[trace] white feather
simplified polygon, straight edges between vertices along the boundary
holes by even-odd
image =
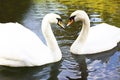
[[[31,66],[39,66],[50,63],[56,62],[60,60],[62,56],[62,55],[56,40],[52,32],[50,24],[51,22],[46,21],[52,18],[55,19],[58,17],[59,19],[59,16],[55,14],[48,14],[50,15],[46,15],[43,20],[42,28],[48,28],[48,31],[45,31],[45,29],[43,29],[43,33],[46,40],[48,46],[44,45],[43,43],[36,34],[31,31],[20,24],[18,23],[0,23],[0,65],[16,67]],[[50,36],[54,37],[52,38],[46,38]],[[51,48],[53,45],[54,51]],[[53,23],[57,23],[56,21],[53,21]],[[48,26],[44,25],[46,24],[50,25]],[[44,33],[45,32],[47,33]],[[50,35],[47,35],[48,34]],[[52,44],[51,43],[52,41]]]
[[[71,14],[71,16],[75,16],[74,20],[77,21],[82,21],[83,23],[82,29],[79,35],[72,45],[70,49],[71,52],[75,54],[92,54],[101,52],[109,50],[117,46],[117,43],[120,42],[120,28],[104,23],[96,25],[97,26],[90,27],[90,21],[88,16],[85,11],[79,10],[76,11]]]

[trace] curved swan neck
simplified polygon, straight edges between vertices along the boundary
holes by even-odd
[[[61,52],[56,40],[56,39],[53,33],[49,22],[47,18],[46,18],[42,20],[42,31],[44,36],[47,43],[47,45],[50,49],[52,53],[57,53],[58,56],[59,52],[61,55]]]
[[[89,33],[90,25],[90,21],[87,15],[84,20],[82,20],[83,25],[82,23],[82,29],[79,36],[77,38],[74,42],[70,48],[70,51],[76,54],[82,53],[82,50],[84,49],[82,49],[87,39],[88,33]],[[78,46],[78,44],[79,44],[79,45]]]
[[[86,15],[84,20],[82,20],[82,29],[79,36],[78,35],[77,41],[82,42],[80,43],[85,43],[86,40],[89,32],[90,26],[90,21],[88,16]]]

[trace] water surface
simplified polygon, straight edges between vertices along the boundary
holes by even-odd
[[[52,25],[53,31],[56,37],[61,50],[63,55],[62,60],[56,63],[54,63],[38,67],[34,67],[28,68],[27,67],[21,68],[17,68],[5,67],[1,66],[0,69],[0,80],[120,80],[120,47],[117,47],[109,51],[107,51],[103,53],[92,55],[86,55],[78,56],[74,55],[69,52],[69,49],[71,45],[78,35],[81,29],[81,24],[77,23],[74,23],[74,24],[67,28],[66,31],[60,28],[56,25]],[[41,30],[41,26],[40,28],[42,18],[48,13],[53,12],[59,14],[63,18],[63,22],[66,24],[68,20],[69,15],[74,11],[78,9],[80,9],[85,10],[88,14],[90,18],[91,22],[91,26],[104,22],[115,26],[120,27],[120,1],[118,0],[90,0],[92,1],[84,0],[34,0],[13,0],[9,1],[5,0],[0,0],[0,22],[18,22],[22,24],[29,29],[37,34],[40,39],[45,43],[46,43],[43,36],[42,35]]]

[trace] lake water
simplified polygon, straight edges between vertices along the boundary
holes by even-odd
[[[61,50],[63,55],[62,60],[56,63],[54,63],[38,67],[27,67],[19,68],[5,67],[1,66],[0,69],[0,80],[120,80],[120,46],[113,49],[109,51],[103,53],[91,55],[87,55],[77,56],[70,53],[69,49],[71,45],[79,34],[81,27],[76,23],[74,23],[74,24],[67,28],[66,31],[60,28],[56,25],[52,25],[53,31],[56,37]],[[85,10],[88,14],[90,18],[91,22],[91,26],[104,22],[115,26],[120,27],[120,1],[118,0],[32,0],[0,0],[0,22],[18,22],[22,24],[37,34],[40,38],[45,43],[44,37],[42,35],[40,25],[41,25],[41,21],[44,15],[51,12],[59,14],[63,19],[63,22],[66,24],[68,20],[69,15],[74,11],[78,9],[80,9]]]

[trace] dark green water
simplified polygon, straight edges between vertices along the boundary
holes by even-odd
[[[120,80],[120,47],[117,47],[112,50],[103,53],[92,55],[82,56],[78,56],[72,55],[69,51],[69,49],[71,45],[76,38],[80,30],[81,29],[77,23],[75,23],[68,28],[67,27],[66,31],[62,29],[55,25],[51,25],[53,26],[53,31],[56,37],[63,54],[62,60],[59,62],[42,66],[38,67],[34,67],[28,68],[27,67],[23,68],[17,68],[5,67],[1,66],[0,69],[0,80]],[[37,34],[40,38],[45,43],[44,37],[42,35],[40,25],[41,25],[41,21],[44,15],[48,13],[53,12],[59,14],[63,18],[63,22],[66,24],[68,20],[69,15],[74,11],[78,9],[80,9],[85,10],[88,14],[90,18],[91,22],[91,26],[94,25],[104,22],[115,26],[120,27],[120,1],[118,0],[67,0],[19,0],[0,0],[0,22],[18,22],[22,24]]]

